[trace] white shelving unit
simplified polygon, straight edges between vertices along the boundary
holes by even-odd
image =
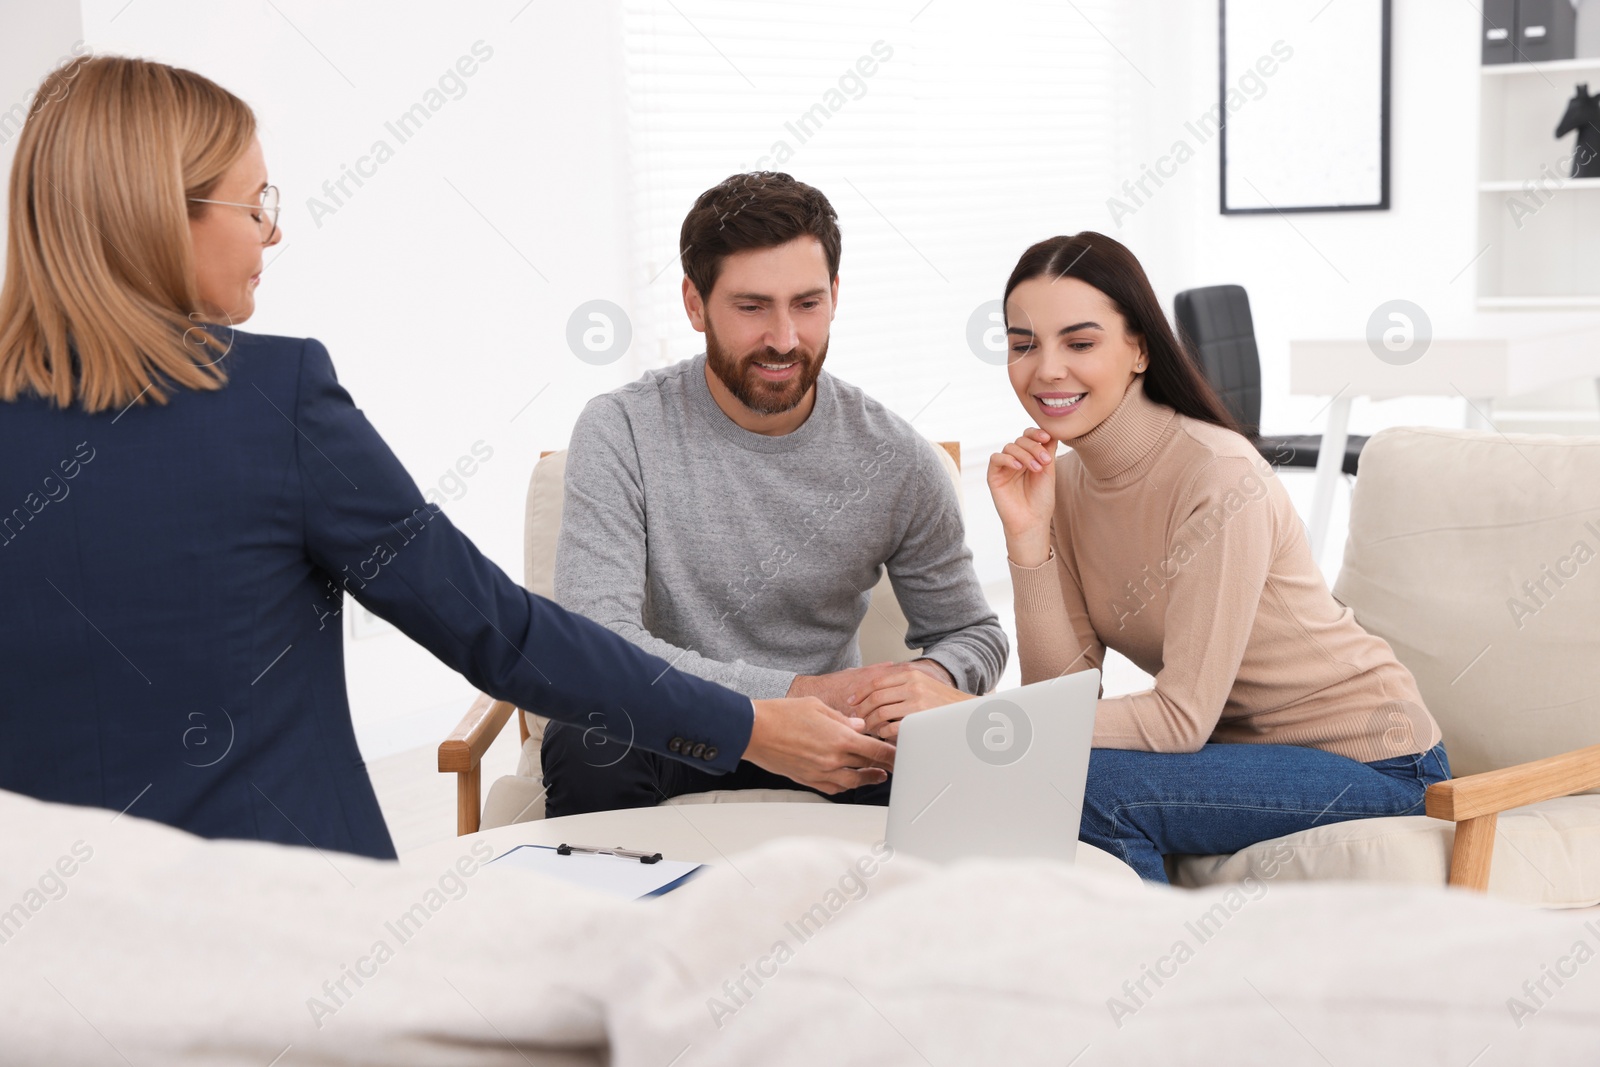
[[[1527,178],[1521,181],[1513,180],[1493,180],[1480,182],[1479,189],[1483,192],[1519,192],[1523,190]],[[1562,188],[1573,190],[1600,188],[1600,178],[1583,178],[1579,179],[1567,178]]]
[[[1577,84],[1585,82],[1600,89],[1600,57],[1531,64],[1483,65],[1480,86],[1479,245],[1486,248],[1477,263],[1477,307],[1488,310],[1523,310],[1600,309],[1600,178],[1571,179],[1572,134],[1557,140],[1553,133]]]
[[[1518,76],[1531,73],[1543,72],[1548,75],[1564,75],[1569,72],[1582,72],[1600,69],[1600,57],[1591,57],[1535,63],[1517,63],[1490,65],[1485,65],[1481,68],[1485,77],[1504,76]]]

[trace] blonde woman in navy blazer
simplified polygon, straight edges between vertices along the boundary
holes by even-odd
[[[526,591],[483,556],[421,492],[338,382],[327,351],[314,340],[250,335],[234,328],[252,314],[264,249],[282,238],[251,109],[206,78],[161,64],[109,56],[78,59],[47,76],[30,109],[11,174],[6,280],[0,295],[0,760],[0,787],[48,800],[111,807],[213,837],[255,838],[391,858],[395,853],[356,743],[344,683],[339,607],[351,595],[492,696],[715,772],[746,759],[828,793],[883,781],[894,750],[816,699],[755,701],[678,671],[605,629]]]

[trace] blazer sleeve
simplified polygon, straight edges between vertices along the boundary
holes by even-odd
[[[338,382],[327,350],[316,340],[304,341],[293,422],[297,435],[297,467],[303,500],[306,549],[310,559],[361,602],[491,696],[557,720],[595,729],[608,739],[683,760],[712,773],[733,770],[747,746],[753,722],[752,701],[721,686],[684,673],[593,622],[526,590],[480,553],[437,506],[425,502],[413,480]],[[701,757],[686,757],[697,746]]]

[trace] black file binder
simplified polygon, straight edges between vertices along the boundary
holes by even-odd
[[[1516,62],[1518,57],[1514,45],[1516,29],[1517,7],[1516,0],[1484,0],[1482,8],[1484,17],[1482,47],[1482,63],[1486,65]]]
[[[1576,12],[1570,0],[1517,0],[1516,35],[1516,62],[1544,62],[1574,58],[1576,41]]]

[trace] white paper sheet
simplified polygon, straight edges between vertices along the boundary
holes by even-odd
[[[671,890],[703,866],[696,863],[663,859],[653,864],[642,863],[637,859],[601,854],[577,853],[561,856],[553,846],[520,845],[489,862],[498,870],[521,870],[530,871],[586,888],[629,899],[637,899]]]

